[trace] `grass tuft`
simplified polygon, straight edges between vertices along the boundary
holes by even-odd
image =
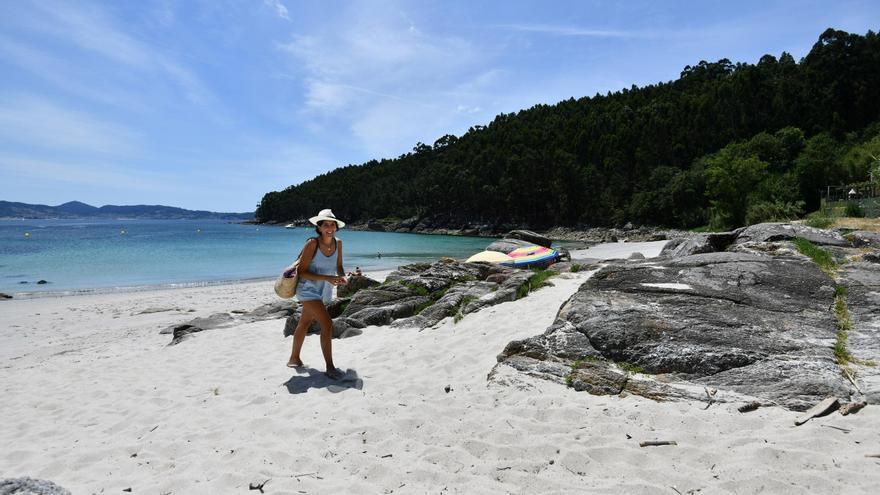
[[[804,224],[810,227],[822,229],[826,229],[833,225],[836,219],[832,217],[824,215],[820,212],[814,212],[806,217],[804,220]]]
[[[857,364],[870,367],[874,367],[878,364],[872,360],[864,360],[856,358],[850,353],[847,343],[849,333],[853,327],[853,323],[847,307],[846,300],[847,293],[845,287],[838,285],[835,289],[835,298],[834,309],[837,322],[837,340],[834,346],[834,355],[838,365],[843,368],[847,367],[850,364]]]
[[[852,321],[846,303],[846,291],[841,285],[835,288],[836,293],[834,306],[837,323],[837,340],[834,347],[834,352],[835,358],[839,366],[844,366],[854,361],[853,357],[849,351],[847,345],[848,334],[852,327]]]
[[[582,268],[583,268],[581,264],[578,264],[576,263],[571,265],[570,272],[575,273],[580,272]]]
[[[623,361],[621,362],[617,362],[618,367],[626,372],[631,374],[636,373],[640,373],[645,374],[645,369],[641,366]]]
[[[520,299],[526,296],[531,291],[550,284],[546,283],[547,279],[556,275],[554,272],[544,269],[533,269],[530,278],[517,289],[516,299]]]
[[[405,282],[401,282],[404,286],[414,291],[417,295],[422,296],[428,296],[429,292],[426,287],[411,283]]]
[[[833,277],[833,271],[837,268],[837,264],[829,252],[817,246],[808,240],[800,237],[795,237],[793,242],[800,253],[806,255],[824,271]]]

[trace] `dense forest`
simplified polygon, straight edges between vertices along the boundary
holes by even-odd
[[[799,63],[790,54],[764,55],[756,64],[704,61],[685,67],[676,81],[533,107],[516,113],[498,115],[488,126],[474,126],[461,136],[444,135],[431,145],[418,143],[411,152],[398,157],[342,167],[300,184],[265,194],[255,214],[260,221],[284,221],[306,218],[322,208],[332,207],[337,215],[352,222],[391,217],[435,216],[447,219],[448,225],[513,223],[538,228],[553,226],[608,226],[627,222],[685,228],[706,225],[724,229],[758,221],[789,219],[817,209],[824,186],[867,181],[876,156],[880,156],[880,40],[873,30],[862,36],[828,28]],[[339,198],[338,191],[345,191],[345,201],[328,205],[328,198]]]

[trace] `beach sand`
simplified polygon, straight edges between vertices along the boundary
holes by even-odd
[[[522,299],[482,310],[455,323],[449,318],[433,329],[368,327],[361,336],[333,341],[336,365],[349,373],[347,382],[326,380],[317,336],[307,337],[302,357],[310,367],[299,371],[285,367],[292,340],[282,338],[283,320],[258,322],[199,333],[173,347],[161,328],[220,311],[250,310],[275,297],[268,282],[119,294],[86,295],[0,302],[3,332],[0,336],[0,425],[0,478],[27,476],[51,480],[77,494],[104,493],[192,494],[249,493],[248,485],[264,483],[264,493],[877,493],[880,489],[880,459],[865,456],[880,453],[880,409],[870,406],[846,418],[836,413],[794,427],[797,413],[774,407],[739,414],[737,404],[659,403],[635,396],[592,396],[500,366],[493,381],[486,380],[507,342],[543,333],[559,307],[593,272],[581,272],[553,277],[552,284]],[[612,247],[652,255],[655,246],[632,243]],[[639,447],[639,441],[672,440],[675,446]],[[579,253],[584,258],[604,258],[595,253]]]

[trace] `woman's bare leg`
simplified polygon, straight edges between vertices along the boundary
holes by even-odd
[[[322,301],[307,301],[303,303],[304,307],[308,309],[313,318],[317,320],[321,328],[321,332],[320,337],[321,347],[326,366],[326,374],[332,378],[339,378],[340,374],[334,365],[332,355],[332,321],[327,310]]]
[[[300,318],[293,336],[292,353],[288,363],[289,366],[302,366],[303,363],[300,357],[300,353],[303,345],[306,334],[314,318],[314,317],[304,302],[302,309]]]

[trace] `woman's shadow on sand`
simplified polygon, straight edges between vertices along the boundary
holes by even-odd
[[[347,369],[341,378],[335,380],[328,377],[323,372],[313,368],[303,367],[297,367],[296,370],[298,374],[293,376],[284,384],[291,394],[298,394],[307,392],[310,388],[324,388],[333,393],[338,393],[350,389],[362,390],[363,386],[363,380],[358,376],[356,371],[352,369]]]

